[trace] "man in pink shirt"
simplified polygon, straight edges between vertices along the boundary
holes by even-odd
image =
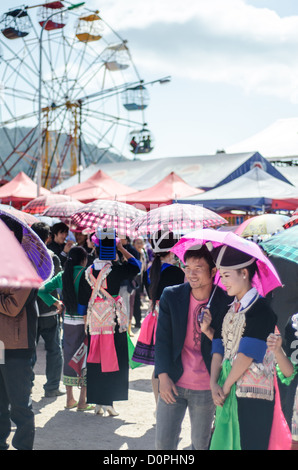
[[[198,450],[208,449],[215,410],[210,389],[211,344],[214,331],[221,323],[231,300],[221,288],[214,286],[214,277],[216,273],[216,269],[209,251],[205,246],[187,251],[184,256],[186,283],[165,289],[160,300],[155,350],[155,376],[159,378],[159,396],[157,408],[156,439],[156,450],[170,450],[177,449],[181,426],[187,407],[190,415],[192,448]],[[210,309],[205,308],[212,296]]]

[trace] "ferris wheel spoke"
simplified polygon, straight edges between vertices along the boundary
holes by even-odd
[[[2,165],[4,167],[5,163],[9,161],[10,157],[17,153],[19,148],[25,141],[26,137],[30,138],[30,134],[34,135],[34,129],[31,129],[27,135],[22,134],[22,139],[15,148],[14,143],[6,128],[2,128],[5,134],[7,139],[11,146],[11,152],[6,158]],[[6,166],[6,171],[5,175],[9,175],[18,162],[23,158],[19,157],[16,161],[12,163],[9,169],[8,170]],[[23,152],[28,152],[28,144],[27,147],[25,151]],[[29,144],[31,142],[32,138],[29,140]],[[30,148],[32,144],[29,147]]]
[[[83,150],[87,146],[87,150],[85,153],[85,160],[90,162],[90,154],[92,157],[92,163],[98,163],[103,157],[108,157],[111,162],[114,162],[114,158],[108,154],[113,149],[117,154],[119,151],[113,144],[110,140],[105,140],[101,135],[95,142],[92,146],[84,140],[82,147]],[[94,138],[94,136],[92,133],[85,131],[86,136]],[[100,143],[106,144],[106,147],[97,147]],[[115,124],[112,124],[111,130]],[[96,134],[98,135],[98,131]]]
[[[83,59],[86,60],[88,65],[83,68],[81,66],[77,68],[77,73],[75,81],[81,83],[82,88],[86,88],[87,86],[96,76],[102,69],[105,73],[106,68],[105,67],[104,60],[101,58],[102,54],[90,54],[89,45],[88,43],[85,43],[82,48],[80,52],[81,63]],[[90,75],[90,71],[94,69],[94,72]],[[78,94],[74,97],[77,98]]]
[[[55,64],[54,55],[52,49],[55,45],[55,41],[52,41],[49,34],[46,43],[46,47],[43,47],[44,60],[43,61],[46,69],[44,72],[45,77],[43,81],[49,98],[54,101],[54,96],[61,96],[61,80],[59,76],[56,72],[56,68]]]
[[[112,151],[119,155],[121,152],[114,143],[113,139],[106,138],[108,133],[115,133],[117,129],[117,123],[115,122],[111,123],[110,128],[106,129],[105,134],[102,134],[88,122],[89,129],[84,128],[84,134],[88,137],[94,142],[93,147],[88,146],[88,145],[84,140],[84,145],[88,147],[88,151],[92,156],[92,163],[98,163],[104,156],[108,157],[110,161],[114,162],[115,160],[113,157],[109,156],[109,152]],[[102,143],[106,147],[98,147],[98,145],[102,145]],[[85,159],[89,160],[88,158],[85,154]]]
[[[16,77],[16,73],[17,75],[19,80],[23,80],[23,82],[33,90],[35,89],[35,86],[31,79],[26,77],[22,72],[21,69],[22,64],[18,64],[15,66],[9,62],[6,67],[5,74],[2,80],[3,84],[6,81],[11,81],[12,77]]]
[[[33,51],[31,47],[28,47],[27,42],[25,38],[22,38],[24,46],[24,50],[26,51],[27,55],[30,59],[30,63],[32,64],[33,69],[34,69],[37,76],[38,76],[39,72],[39,65],[37,61],[34,58],[33,54],[34,50]]]
[[[94,110],[93,112],[89,114],[89,117],[92,117],[92,115],[106,122],[113,121],[111,122],[116,122],[120,125],[127,127],[132,127],[132,125],[138,125],[139,123],[140,122],[129,120],[131,119],[123,118],[100,111]]]
[[[99,64],[98,68],[94,68],[95,60],[91,62],[87,61],[88,65],[84,64],[84,60],[86,63],[87,51],[87,43],[80,53],[80,57],[79,55],[80,62],[78,63],[75,78],[74,76],[73,81],[72,92],[73,90],[72,98],[73,100],[77,99],[82,93],[82,91],[86,92],[88,85],[92,84],[93,80],[98,76],[103,68],[103,64]]]
[[[22,100],[27,101],[31,103],[34,98],[35,98],[35,94],[27,93],[22,90],[6,87],[5,88],[5,96],[13,98],[14,97],[18,99],[24,101]]]
[[[72,68],[71,67],[69,71],[70,75],[72,73],[72,69],[74,70],[74,75],[72,79],[74,83],[78,83],[80,74],[81,73],[81,69],[83,65],[86,51],[87,45],[87,43],[86,43],[82,45],[84,46],[83,47],[79,52],[77,59],[78,60],[74,63]],[[86,69],[85,72],[86,74]]]
[[[65,83],[68,83],[70,79],[71,75],[71,58],[72,52],[74,49],[74,37],[72,41],[70,40],[72,39],[66,39],[63,32],[63,36],[64,40],[62,42],[62,46],[64,61],[64,67],[62,79]],[[68,88],[68,92],[69,94],[69,90]]]
[[[55,144],[54,150],[53,150],[48,164],[45,168],[44,182],[44,186],[46,187],[49,179],[50,177],[50,170],[52,167],[54,161],[55,155],[57,151],[57,148],[59,144],[61,136],[61,134],[58,134]]]
[[[5,61],[5,64],[15,71],[18,65],[12,65],[11,62],[13,62],[22,66],[24,70],[26,70],[32,77],[32,75],[37,76],[37,72],[34,67],[33,69],[30,65],[28,61],[24,60],[21,56],[21,52],[19,50],[17,53],[10,48],[7,44],[7,43],[0,39],[0,44],[3,46],[4,50],[8,50],[9,54],[11,55],[10,59]],[[22,77],[24,77],[24,73],[23,72]]]
[[[10,125],[19,121],[23,121],[27,119],[29,119],[33,117],[36,117],[36,113],[34,112],[18,116],[17,116],[11,112],[10,108],[6,107],[11,117],[12,118],[1,122],[0,124],[0,128]]]

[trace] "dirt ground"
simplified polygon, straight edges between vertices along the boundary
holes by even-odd
[[[94,411],[82,412],[64,409],[66,401],[65,396],[54,398],[44,398],[43,386],[45,382],[45,351],[43,342],[40,342],[37,349],[37,362],[35,368],[35,384],[32,395],[36,429],[34,450],[154,450],[155,432],[155,402],[151,386],[151,378],[154,366],[147,366],[143,365],[130,371],[129,384],[129,401],[115,402],[114,407],[120,415],[115,417],[95,415]],[[178,450],[189,449],[190,441],[190,427],[189,418],[187,413],[183,425]],[[136,334],[132,339],[135,344],[139,330],[132,330]],[[75,398],[79,397],[79,390],[75,390]]]

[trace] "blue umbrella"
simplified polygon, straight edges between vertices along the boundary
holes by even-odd
[[[281,258],[298,263],[298,225],[296,225],[273,236],[268,239],[260,244],[263,250],[269,255],[274,255]]]

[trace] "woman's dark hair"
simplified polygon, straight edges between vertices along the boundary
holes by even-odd
[[[75,247],[71,248],[66,262],[64,266],[64,271],[62,275],[62,282],[63,286],[62,290],[63,302],[65,306],[68,313],[72,315],[77,313],[77,298],[75,293],[74,280],[74,266],[82,265],[87,258],[87,253],[85,249],[79,245]]]
[[[250,283],[251,282],[255,274],[259,272],[258,269],[258,267],[256,261],[254,261],[251,265],[244,267],[246,268],[237,269],[237,271],[239,274],[241,273],[243,269],[247,269],[249,278]]]
[[[208,263],[210,271],[210,275],[213,268],[216,267],[212,256],[206,245],[202,245],[202,247],[201,248],[192,250],[192,249],[187,250],[184,255],[184,261],[186,264],[187,259],[192,258],[201,259],[203,258]]]
[[[161,258],[162,258],[166,257],[169,253],[170,252],[166,252],[159,254],[155,254],[150,270],[150,280],[149,291],[152,303],[152,311],[154,311],[158,295],[158,291],[161,273]]]
[[[6,225],[14,234],[19,243],[22,243],[23,235],[23,228],[21,224],[14,219],[10,217],[11,216],[5,214],[1,214],[0,217],[0,218]]]

